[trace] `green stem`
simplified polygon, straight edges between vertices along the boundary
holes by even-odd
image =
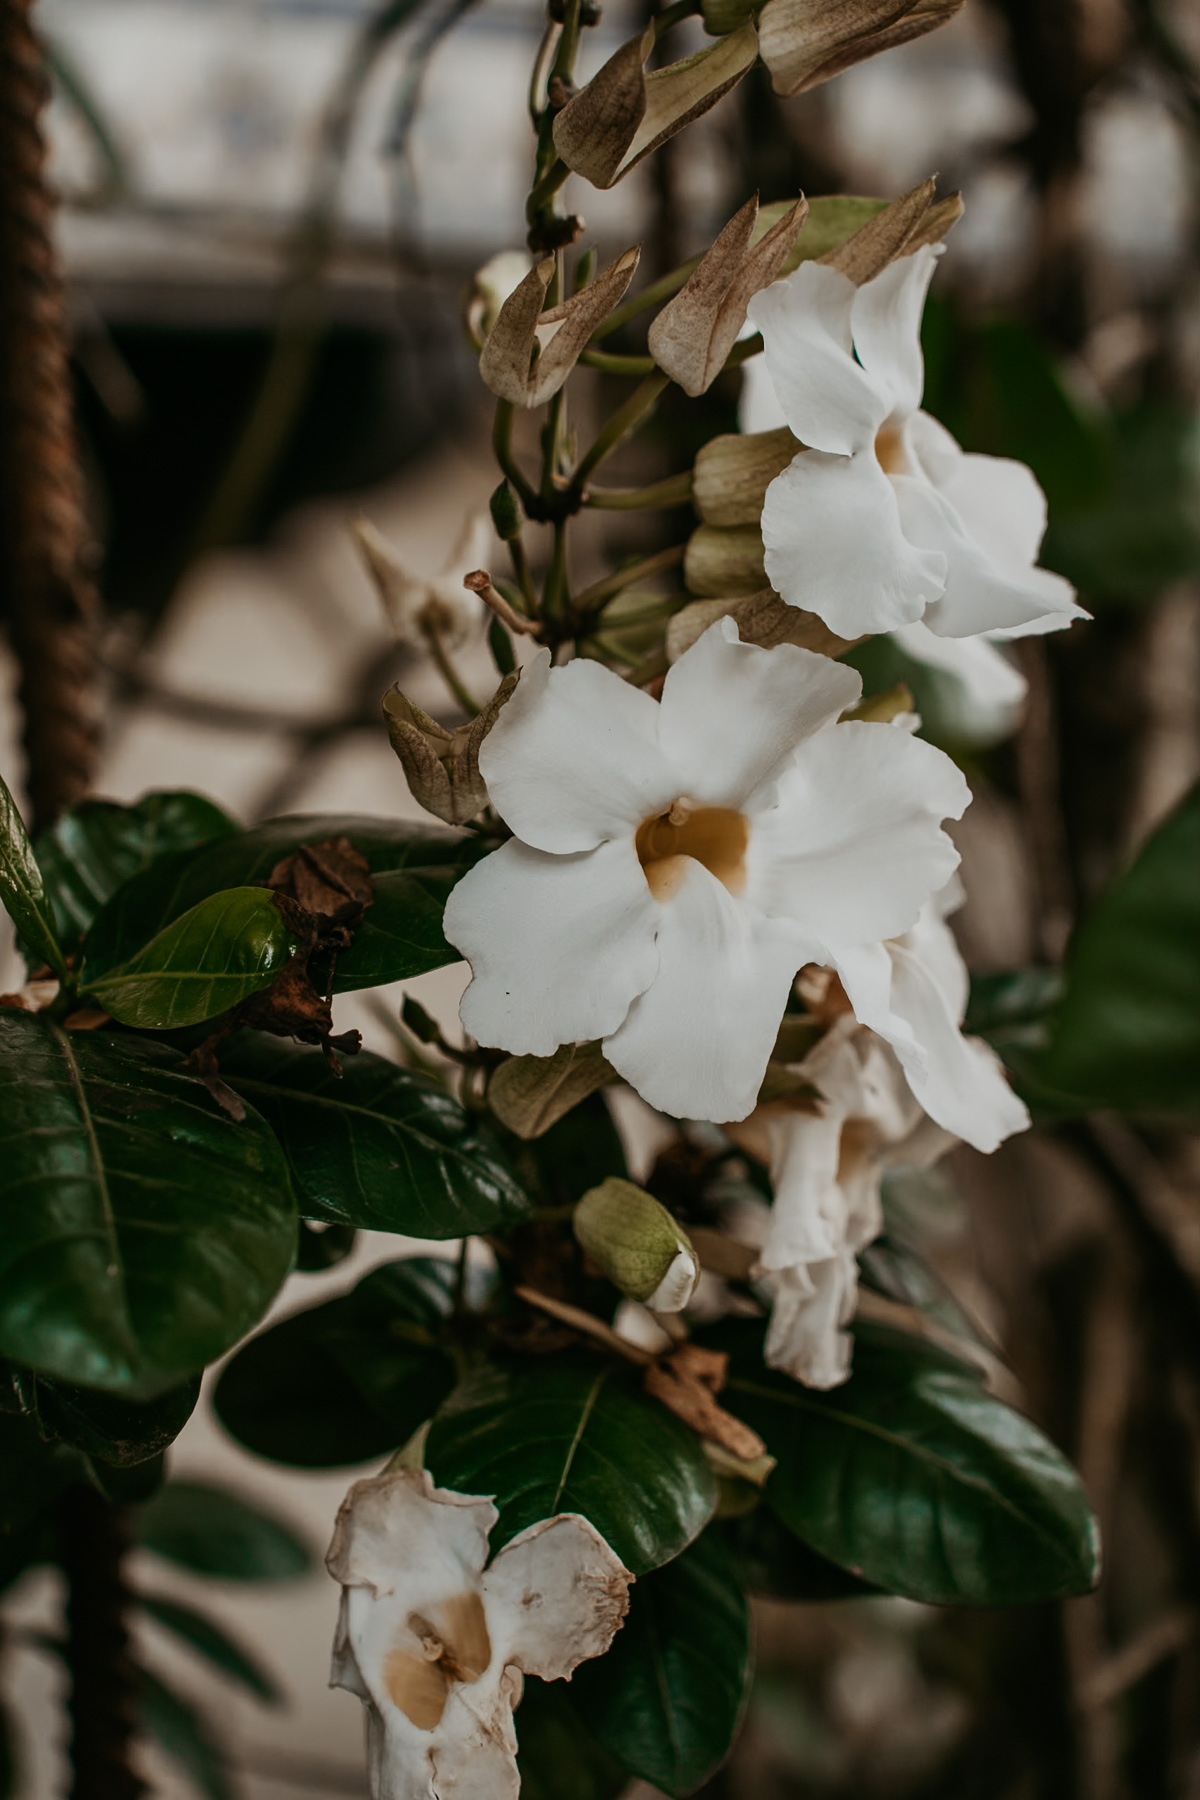
[[[675,0],[674,4],[666,8],[653,18],[654,33],[656,43],[674,25],[691,16],[698,14],[702,10],[693,0]]]
[[[600,605],[612,596],[634,585],[682,562],[686,551],[686,544],[677,544],[666,548],[597,582],[577,595],[573,604],[577,616],[585,616],[598,610]]]
[[[525,609],[532,618],[537,616],[537,601],[528,560],[521,537],[508,540],[508,547],[515,577],[525,604]]]
[[[739,341],[730,352],[723,366],[726,369],[736,367],[762,352],[764,347],[762,335],[757,333],[750,337]]]
[[[497,404],[492,435],[492,448],[498,464],[504,474],[517,490],[524,503],[535,496],[535,490],[516,461],[511,446],[514,411],[513,403],[501,399]]]
[[[609,374],[620,375],[647,375],[657,367],[653,358],[647,355],[632,354],[628,355],[614,354],[589,349],[582,352],[579,359],[583,364]]]
[[[587,479],[594,469],[629,436],[653,409],[670,380],[667,374],[657,370],[653,374],[647,375],[627,401],[611,417],[576,468],[572,483],[573,490],[581,494],[585,491]]]
[[[430,655],[452,696],[469,718],[473,718],[483,709],[465,686],[446,648],[438,628],[429,618],[422,620],[421,627]]]
[[[554,198],[564,185],[570,173],[568,166],[560,159],[556,157],[545,172],[537,181],[527,197],[525,214],[527,223],[532,226],[549,211]]]
[[[605,510],[646,510],[687,504],[692,498],[693,484],[692,471],[686,470],[645,488],[612,488],[590,487],[584,499],[584,505],[590,508]]]
[[[559,618],[566,609],[569,599],[566,533],[567,519],[557,519],[554,524],[553,548],[543,590],[543,615],[550,620]]]
[[[647,308],[670,298],[680,290],[703,258],[699,254],[663,276],[615,309],[595,330],[590,341],[595,344],[617,331]]]

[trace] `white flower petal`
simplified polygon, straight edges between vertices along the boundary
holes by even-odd
[[[444,916],[445,935],[471,963],[474,977],[460,1005],[463,1025],[479,1042],[518,1054],[550,1055],[563,1043],[591,1041],[617,1029],[632,1002],[652,981],[659,962],[654,939],[663,911],[650,892],[630,837],[575,856],[551,856],[513,840],[476,865],[452,891]]]
[[[596,1528],[580,1514],[561,1514],[528,1527],[502,1550],[482,1580],[490,1627],[502,1661],[545,1680],[568,1678],[580,1662],[605,1653],[626,1613],[632,1576]]]
[[[1036,563],[1046,526],[1047,512],[1045,497],[1030,468],[1014,460],[975,453],[963,453],[948,478],[934,481],[958,514],[965,530],[998,567],[1015,576],[1025,573]]]
[[[817,614],[834,631],[847,639],[891,630],[920,618],[926,607],[943,593],[947,559],[939,546],[921,547],[912,541],[903,526],[895,488],[869,449],[848,459],[811,450],[799,455],[767,488],[761,523],[767,579],[786,602]]]
[[[763,919],[736,901],[707,869],[690,858],[684,884],[661,909],[658,943],[659,974],[629,1009],[625,1022],[603,1045],[609,1062],[651,1106],[671,1115],[720,1121],[745,1117],[753,1108],[796,970],[806,959],[806,947],[788,921]]]
[[[669,805],[679,792],[678,778],[657,747],[658,707],[650,697],[591,660],[577,659],[563,668],[551,669],[548,651],[541,651],[525,666],[516,689],[480,748],[479,763],[493,803],[518,837],[538,849],[562,853],[587,850],[638,825],[642,820]]]
[[[963,1037],[952,1011],[953,1000],[939,987],[936,969],[900,943],[885,947],[892,968],[887,1000],[881,1002],[878,972],[857,955],[839,960],[839,972],[856,1017],[893,1045],[916,1098],[935,1123],[985,1153],[991,1153],[1005,1138],[1029,1126],[1028,1111],[1008,1085],[998,1060],[985,1044]]]
[[[742,382],[738,410],[738,424],[741,433],[752,434],[786,427],[787,421],[777,395],[763,353],[746,361],[742,367]]]
[[[800,1265],[826,1260],[839,1252],[843,1243],[844,1206],[837,1189],[840,1142],[845,1113],[838,1101],[835,1082],[825,1089],[827,1103],[819,1115],[787,1114],[768,1120],[767,1133],[771,1148],[771,1177],[774,1196],[766,1239],[758,1263],[763,1272],[775,1273]]]
[[[854,1256],[846,1252],[825,1261],[789,1270],[772,1279],[772,1311],[764,1348],[765,1362],[811,1388],[827,1390],[842,1384],[851,1372],[853,1339],[843,1328],[853,1315],[857,1298],[858,1272]]]
[[[860,361],[876,382],[890,391],[893,415],[903,419],[918,409],[923,389],[924,372],[920,336],[921,319],[926,295],[942,246],[927,245],[893,262],[876,277],[856,290],[851,319],[854,342]]]
[[[945,426],[928,413],[918,410],[905,421],[903,428],[903,444],[906,457],[937,487],[942,488],[952,480],[965,455],[957,441]]]
[[[851,313],[858,290],[851,281],[833,268],[811,261],[803,263],[793,274],[758,293],[747,307],[747,318],[763,336],[767,368],[788,425],[803,443],[818,450],[845,455],[872,446],[877,431],[891,410],[889,393],[852,356]]]
[[[970,538],[950,501],[921,476],[899,475],[892,478],[905,537],[928,552],[940,551],[946,559],[945,592],[926,611],[925,622],[938,636],[965,637],[1023,624],[1060,608],[1048,599],[1044,571],[1033,570],[1014,576],[1005,572]],[[1078,608],[1074,616],[1086,616]]]
[[[447,1700],[446,1711],[431,1751],[435,1800],[518,1800],[521,1784],[516,1760],[517,1740],[512,1713],[524,1689],[520,1672],[498,1663],[481,1682],[452,1689]],[[389,1790],[383,1790],[377,1800],[393,1800]]]
[[[968,702],[989,716],[1011,717],[1024,699],[1028,683],[1013,662],[986,637],[966,638],[937,637],[921,620],[893,632],[894,641],[912,658],[955,677],[963,685]]]
[[[941,888],[957,866],[959,855],[940,826],[941,819],[960,817],[971,797],[966,781],[949,758],[931,746],[885,724],[855,722],[833,725],[801,745],[780,782],[778,807],[756,816],[748,850],[749,894],[765,913],[789,917],[815,942],[831,948],[874,943],[909,929],[932,892]]]
[[[769,650],[739,642],[737,622],[727,618],[713,624],[669,670],[662,693],[659,739],[663,751],[687,777],[687,794],[707,805],[739,808],[792,754],[794,745],[837,717],[860,697],[861,677],[826,657],[787,644]]]

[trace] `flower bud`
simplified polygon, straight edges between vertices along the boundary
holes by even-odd
[[[689,1240],[667,1209],[644,1190],[621,1178],[611,1177],[585,1194],[576,1207],[573,1223],[577,1240],[600,1269],[622,1292],[660,1312],[678,1312],[688,1303],[699,1279],[700,1262]]]
[[[764,548],[759,522],[724,528],[702,525],[693,533],[685,551],[684,576],[689,592],[702,597],[749,596],[768,586],[764,565]]]
[[[383,698],[383,710],[391,744],[401,762],[412,794],[429,813],[451,825],[461,825],[478,816],[488,802],[487,789],[478,765],[479,748],[517,684],[517,672],[505,677],[490,702],[474,720],[452,731],[441,725],[394,685]]]
[[[713,527],[759,526],[767,488],[803,448],[787,426],[765,432],[724,434],[711,439],[697,455],[693,473],[693,496],[695,507],[703,523]]]
[[[515,491],[507,478],[502,480],[490,497],[489,506],[493,525],[497,535],[503,542],[510,542],[520,534],[522,527],[522,517],[519,502]]]

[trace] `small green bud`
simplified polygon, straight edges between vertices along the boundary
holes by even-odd
[[[401,1019],[410,1032],[423,1044],[435,1043],[439,1036],[439,1029],[437,1023],[420,1003],[411,996],[405,996],[401,1008]]]
[[[489,505],[493,524],[497,534],[502,541],[509,542],[518,536],[522,528],[522,515],[517,495],[510,482],[505,477],[491,495]]]
[[[590,247],[582,253],[577,262],[573,274],[573,291],[578,292],[588,286],[594,277],[596,271],[598,258],[594,247]]]
[[[689,1240],[668,1210],[640,1187],[613,1176],[584,1195],[576,1207],[573,1224],[577,1241],[620,1291],[659,1312],[679,1312],[690,1300],[700,1275],[700,1262]]]

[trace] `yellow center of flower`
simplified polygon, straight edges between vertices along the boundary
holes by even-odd
[[[703,864],[732,894],[742,892],[746,882],[745,858],[749,839],[749,822],[743,814],[731,808],[698,806],[684,796],[674,802],[668,812],[645,819],[636,832],[635,847],[653,897],[663,903],[672,898],[684,881],[688,857]]]
[[[875,444],[875,453],[880,466],[886,474],[905,474],[909,472],[909,463],[905,450],[901,431],[888,423],[878,432]]]
[[[420,1642],[420,1656],[400,1644],[392,1648],[386,1658],[383,1674],[390,1699],[419,1729],[433,1730],[441,1720],[449,1690],[456,1683],[472,1683],[478,1680],[490,1664],[492,1651],[482,1601],[478,1593],[469,1590],[447,1600],[438,1608],[439,1620],[437,1624],[415,1611],[408,1616],[407,1628]]]

